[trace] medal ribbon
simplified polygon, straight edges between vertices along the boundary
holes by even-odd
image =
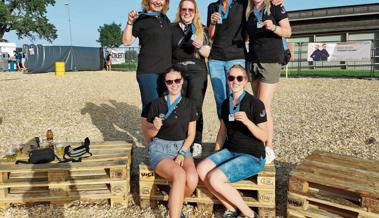
[[[262,22],[263,18],[263,15],[266,9],[266,8],[265,4],[259,12],[258,9],[257,10],[256,6],[254,6],[253,11],[255,15],[255,16],[257,19],[257,23]]]
[[[177,105],[180,101],[182,98],[182,96],[178,96],[173,103],[172,105],[170,102],[170,97],[171,96],[167,95],[167,101],[168,111],[165,115],[165,120],[170,116],[175,109]]]
[[[160,16],[161,14],[161,12],[139,12],[140,15],[153,16]]]
[[[233,102],[234,98],[233,97],[233,93],[230,94],[229,103],[229,113],[232,114],[233,114],[240,111],[240,104],[243,99],[244,98],[246,94],[245,90],[243,90],[243,92],[240,97],[239,101],[233,108]]]
[[[226,8],[225,13],[223,13],[222,8],[222,0],[221,0],[218,8],[218,11],[221,16],[222,20],[226,20],[228,17],[230,7],[233,1],[234,0],[229,0],[228,4]]]

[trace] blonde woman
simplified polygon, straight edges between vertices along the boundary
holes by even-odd
[[[268,134],[268,138],[266,142],[266,163],[272,162],[275,158],[275,154],[273,148],[273,118],[271,110],[271,105],[280,75],[282,61],[284,53],[282,41],[282,36],[287,38],[291,36],[291,29],[286,11],[283,6],[275,6],[268,0],[249,0],[246,12],[246,27],[249,38],[249,52],[246,59],[251,63],[252,74],[252,88],[255,96],[257,96],[264,104],[267,112]]]
[[[169,0],[142,0],[142,12],[138,12],[133,9],[128,15],[128,20],[123,35],[123,45],[131,45],[138,37],[140,46],[140,51],[138,59],[137,78],[140,90],[142,105],[141,123],[143,131],[146,124],[147,126],[146,118],[149,104],[161,95],[165,89],[161,76],[167,68],[171,66],[171,34],[170,21],[166,15],[168,10]],[[151,139],[147,137],[146,132],[143,132],[148,143]]]
[[[200,13],[195,0],[181,0],[178,7],[175,22],[172,26],[172,60],[173,64],[182,69],[184,74],[183,95],[195,102],[198,115],[198,119],[196,123],[196,134],[194,142],[193,153],[194,157],[200,156],[202,145],[203,118],[202,111],[203,102],[207,86],[207,70],[205,62],[205,58],[209,56],[210,48],[208,38],[200,19]]]

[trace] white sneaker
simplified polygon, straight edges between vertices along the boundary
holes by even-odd
[[[198,143],[194,143],[192,149],[192,154],[193,158],[200,158],[202,153],[202,145]]]
[[[270,164],[276,157],[274,150],[270,147],[265,146],[267,147],[265,147],[266,157],[266,164]]]

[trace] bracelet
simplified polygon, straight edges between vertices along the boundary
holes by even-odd
[[[185,157],[185,153],[186,153],[184,150],[180,149],[178,153],[178,155]]]
[[[216,26],[217,23],[210,23],[211,26]]]
[[[130,23],[128,20],[127,25],[131,25],[132,27],[133,23]]]
[[[277,26],[275,24],[273,30],[270,31],[275,32],[277,30]]]

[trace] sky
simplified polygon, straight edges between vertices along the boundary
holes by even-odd
[[[56,0],[56,5],[47,7],[47,16],[49,20],[57,29],[58,38],[51,43],[37,38],[34,42],[27,38],[19,39],[14,31],[5,34],[4,38],[11,42],[15,42],[19,48],[24,44],[61,45],[70,45],[70,33],[69,16],[71,21],[72,44],[75,46],[101,47],[97,41],[99,37],[98,28],[105,24],[110,24],[114,22],[121,25],[122,31],[127,21],[129,11],[134,10],[141,11],[141,0]],[[285,6],[287,11],[329,7],[361,4],[374,3],[378,3],[379,0],[285,0]],[[217,0],[197,0],[201,13],[202,22],[206,23],[207,9],[208,4]],[[170,8],[168,16],[172,22],[174,19],[178,4],[180,0],[170,0]]]

